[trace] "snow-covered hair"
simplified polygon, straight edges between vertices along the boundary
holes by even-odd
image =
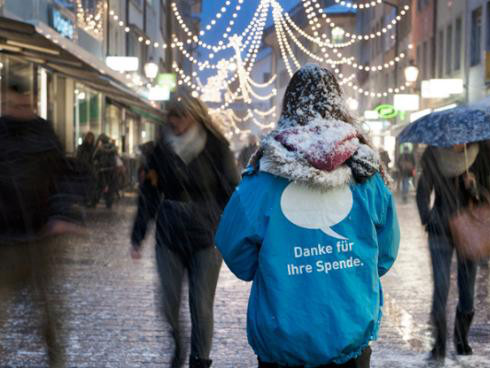
[[[326,120],[334,119],[349,123],[353,123],[354,119],[349,113],[344,103],[343,92],[335,76],[330,70],[315,64],[307,64],[295,73],[289,83],[284,96],[281,118],[278,125],[288,125],[292,123],[296,125],[305,125],[310,121],[319,117]]]

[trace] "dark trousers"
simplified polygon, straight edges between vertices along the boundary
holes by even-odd
[[[448,298],[450,284],[451,264],[454,248],[452,241],[449,236],[441,235],[429,234],[429,245],[431,256],[433,274],[434,286],[431,316],[436,327],[444,331],[446,330],[446,309]],[[472,313],[474,309],[474,304],[475,284],[477,267],[476,263],[462,258],[458,254],[457,263],[457,280],[459,299],[457,308],[462,314]],[[440,337],[445,338],[445,336]]]
[[[53,307],[61,304],[59,298],[55,300],[47,291],[56,275],[52,256],[58,242],[54,240],[44,240],[39,242],[28,242],[8,244],[0,244],[0,334],[3,326],[7,319],[8,301],[13,299],[24,289],[29,290],[34,306],[41,311],[40,331],[47,345],[50,367],[63,367],[65,358],[61,340],[55,323],[62,317],[54,311]],[[0,366],[7,362],[1,361],[4,356],[2,342],[0,338]]]
[[[333,363],[316,367],[319,368],[370,368],[370,360],[372,351],[370,347],[367,347],[363,352],[358,358],[349,361],[343,364],[335,364]],[[259,368],[303,368],[303,366],[297,366],[293,367],[291,366],[283,366],[278,364],[272,363],[268,363],[262,362],[259,358]]]
[[[179,319],[182,289],[185,275],[187,272],[189,288],[189,300],[192,326],[191,339],[191,357],[207,360],[211,352],[214,322],[213,308],[216,288],[222,261],[222,257],[214,246],[195,252],[185,264],[181,256],[163,245],[157,245],[156,249],[157,265],[162,287],[162,293],[163,313],[172,330],[175,346],[175,352],[172,367],[181,367],[185,358],[187,348],[182,345],[182,329],[179,323]]]

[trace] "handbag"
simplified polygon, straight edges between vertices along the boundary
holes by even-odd
[[[473,261],[478,261],[490,257],[490,195],[485,189],[482,193],[486,200],[480,204],[476,204],[471,200],[469,206],[461,210],[449,220],[449,228],[453,241],[455,247],[459,255],[466,259]],[[469,175],[469,171],[467,167],[467,175]],[[465,155],[466,153],[466,144],[465,146]]]
[[[481,205],[475,205],[472,201],[469,206],[459,212],[449,220],[449,227],[452,237],[454,245],[459,255],[468,260],[477,261],[490,257],[490,205],[488,202]]]

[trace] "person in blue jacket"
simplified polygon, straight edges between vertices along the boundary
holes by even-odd
[[[247,329],[249,342],[259,359],[259,367],[369,367],[371,351],[368,344],[377,338],[382,313],[383,297],[380,279],[392,266],[397,255],[400,237],[397,217],[392,195],[385,184],[385,177],[377,155],[362,136],[344,105],[341,89],[334,75],[327,69],[310,64],[296,72],[286,90],[281,117],[275,129],[263,139],[259,150],[226,208],[217,231],[216,243],[231,271],[240,279],[253,282],[249,301]]]

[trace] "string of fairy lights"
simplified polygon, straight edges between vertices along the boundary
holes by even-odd
[[[212,99],[218,106],[212,113],[227,117],[229,129],[235,133],[242,132],[237,125],[250,121],[262,129],[269,129],[272,125],[259,122],[276,117],[276,108],[272,107],[262,110],[255,107],[255,102],[267,102],[277,95],[277,91],[274,87],[278,74],[271,74],[269,80],[260,82],[253,79],[253,70],[262,44],[264,31],[270,14],[272,14],[273,27],[280,54],[288,75],[292,76],[301,65],[298,52],[318,63],[331,66],[339,76],[339,82],[343,87],[361,95],[375,97],[386,97],[406,90],[409,85],[405,84],[381,91],[372,91],[364,89],[356,83],[356,72],[363,71],[374,73],[382,72],[405,60],[413,48],[412,44],[391,59],[377,65],[366,65],[357,61],[350,49],[355,44],[388,36],[393,33],[399,23],[409,12],[410,6],[404,6],[378,30],[364,34],[346,31],[331,18],[319,0],[299,0],[306,16],[307,26],[297,24],[277,0],[260,0],[249,22],[241,32],[235,32],[237,20],[244,6],[244,0],[226,0],[212,18],[195,34],[187,24],[179,9],[177,1],[171,2],[171,9],[178,26],[182,32],[180,36],[172,33],[169,44],[156,41],[146,36],[137,35],[138,42],[155,49],[175,49],[194,66],[195,70],[189,75],[175,62],[172,67],[177,76],[177,84],[191,89],[193,95]],[[367,1],[363,3],[340,0],[335,0],[336,4],[354,10],[364,10],[383,5],[383,0]],[[128,24],[113,9],[109,9],[109,17],[112,23],[120,27],[127,33],[136,31]],[[96,31],[100,20],[97,16],[80,12],[85,22]],[[224,32],[215,44],[204,41],[206,36],[219,25],[223,30],[213,34]],[[237,103],[241,104],[244,115],[240,117],[232,108]],[[199,72],[210,74],[203,83]],[[346,73],[345,69],[351,69],[352,73]],[[196,52],[188,49],[199,50],[199,57]]]

